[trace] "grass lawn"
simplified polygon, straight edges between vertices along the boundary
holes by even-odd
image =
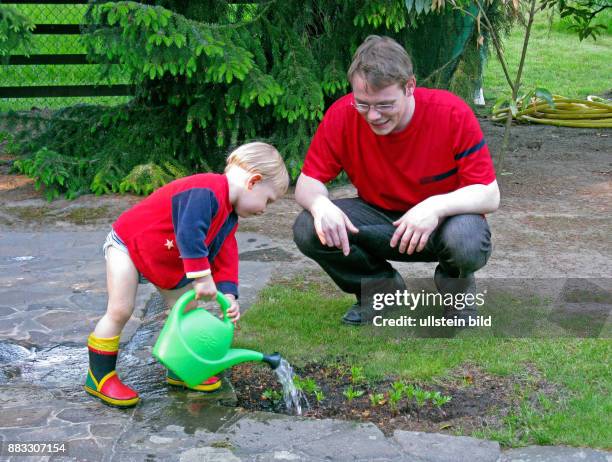
[[[612,344],[609,339],[558,337],[556,326],[537,322],[531,338],[497,338],[487,335],[479,335],[476,330],[464,330],[454,338],[418,338],[411,329],[367,326],[357,328],[342,325],[338,320],[352,302],[351,298],[325,295],[325,289],[316,283],[295,280],[291,283],[272,286],[262,292],[259,301],[244,315],[236,340],[237,346],[268,352],[278,351],[293,364],[300,366],[315,361],[329,366],[341,358],[350,365],[363,367],[365,375],[372,381],[388,378],[439,384],[451,379],[450,374],[453,369],[466,364],[475,366],[490,374],[506,377],[532,375],[534,371],[557,391],[554,398],[543,395],[533,396],[519,389],[516,393],[521,402],[520,411],[504,417],[503,429],[477,431],[474,436],[496,439],[506,446],[530,444],[557,444],[609,448],[612,440],[612,374],[610,368]],[[545,313],[548,301],[535,298],[518,298],[502,293],[498,293],[489,300],[486,311],[534,313]],[[503,316],[494,322],[503,326],[506,322]]]
[[[577,35],[569,30],[563,22],[555,22],[551,28],[546,16],[540,15],[533,26],[527,53],[526,62],[523,72],[523,90],[528,91],[536,87],[547,88],[551,93],[569,97],[583,98],[591,94],[600,95],[612,89],[612,58],[612,13],[608,13],[601,21],[608,24],[608,33],[601,35],[595,42],[590,38],[580,42]],[[484,89],[486,102],[494,102],[499,97],[510,93],[509,87],[504,77],[501,66],[492,47],[491,52],[484,75]],[[506,57],[512,78],[514,79],[520,58],[524,37],[524,28],[516,26],[504,42]]]

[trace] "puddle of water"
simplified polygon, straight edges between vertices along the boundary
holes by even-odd
[[[10,258],[11,261],[27,261],[31,260],[35,258],[34,256],[20,256],[16,257]]]
[[[289,413],[294,413],[297,415],[302,415],[302,402],[308,405],[306,398],[303,392],[296,388],[293,380],[294,374],[292,367],[285,359],[281,359],[281,363],[274,371],[280,384],[283,386],[283,397],[285,402],[286,408]]]
[[[21,361],[33,356],[33,352],[22,346],[15,344],[7,342],[0,342],[0,364],[8,364],[16,362]]]
[[[171,425],[181,427],[186,434],[193,434],[199,431],[215,432],[232,421],[241,412],[235,408],[220,405],[213,395],[209,396],[198,392],[189,392],[178,388],[174,389],[165,387],[165,399],[150,399],[150,397],[141,395],[143,399],[134,412],[134,420],[139,422],[141,426],[150,429],[150,433],[156,433]]]
[[[59,345],[50,349],[40,350],[17,366],[21,369],[21,378],[28,382],[60,387],[74,384],[76,383],[81,384],[84,380],[88,365],[88,359],[86,349],[81,346],[77,347],[75,346]]]

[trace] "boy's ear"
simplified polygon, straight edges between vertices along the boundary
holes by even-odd
[[[251,190],[256,184],[262,180],[262,175],[258,173],[256,173],[249,176],[247,185],[247,189]]]

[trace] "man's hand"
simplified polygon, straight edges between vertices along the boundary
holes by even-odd
[[[229,301],[230,299],[231,305],[227,311],[228,316],[232,319],[232,320],[235,325],[240,318],[240,308],[238,303],[233,294],[225,294]]]
[[[193,283],[193,287],[195,291],[195,299],[197,300],[203,298],[207,299],[211,299],[215,298],[217,293],[217,289],[211,274],[200,278],[194,279]]]
[[[346,257],[350,251],[349,241],[348,237],[347,230],[352,233],[358,233],[359,231],[352,223],[345,213],[341,209],[335,205],[326,197],[321,196],[313,204],[311,208],[311,212],[313,216],[315,229],[321,243],[330,247],[336,247],[343,250],[342,251]]]
[[[435,208],[430,206],[424,201],[412,208],[392,224],[397,227],[392,237],[390,243],[390,247],[396,247],[399,241],[399,252],[410,255],[416,252],[422,251],[425,247],[431,234],[436,228],[441,218]]]

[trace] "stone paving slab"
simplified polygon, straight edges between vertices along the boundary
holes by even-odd
[[[501,453],[499,444],[496,442],[468,437],[429,433],[401,431],[394,431],[393,439],[400,445],[405,454],[418,458],[424,462],[470,462],[476,460],[484,462],[497,462]]]
[[[332,459],[339,461],[359,460],[366,461],[393,461],[405,460],[400,450],[373,424],[365,424],[329,419],[318,420],[298,418],[259,412],[244,417],[223,431],[228,435],[228,441],[237,449],[233,452],[243,460],[254,461],[274,460],[276,454],[283,453],[284,460],[298,460],[303,461]]]
[[[499,462],[612,462],[612,452],[607,452],[584,448],[559,447],[543,446],[530,446],[525,448],[513,449],[505,451]]]

